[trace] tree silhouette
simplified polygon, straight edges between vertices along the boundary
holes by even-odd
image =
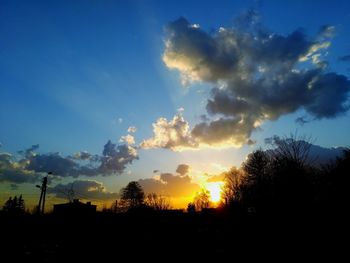
[[[189,202],[191,203],[188,203],[187,210],[188,213],[195,213],[196,212],[196,208],[194,203],[193,202]]]
[[[296,133],[289,136],[290,137],[285,137],[281,139],[279,138],[275,139],[273,142],[269,143],[276,148],[269,152],[272,153],[272,157],[273,157],[275,161],[280,161],[282,162],[286,160],[291,161],[295,164],[301,167],[304,167],[311,164],[314,160],[311,160],[309,157],[312,139],[312,137],[300,136]]]
[[[210,192],[207,190],[203,189],[194,197],[194,201],[193,202],[195,206],[196,211],[201,211],[202,209],[209,208],[211,204],[210,199]]]
[[[323,167],[320,175],[321,179],[317,183],[317,205],[326,205],[325,209],[330,210],[335,213],[338,213],[347,210],[343,207],[347,207],[349,198],[348,195],[348,188],[350,181],[349,173],[350,169],[350,149],[345,149],[342,157],[338,157],[334,162],[328,165]]]
[[[244,178],[244,174],[242,170],[235,167],[234,167],[229,170],[229,171],[225,173],[224,181],[225,183],[223,187],[222,193],[222,197],[225,205],[230,205],[234,203],[238,202],[241,200],[242,190],[242,181]]]
[[[5,203],[3,207],[3,210],[6,212],[12,213],[21,214],[25,212],[25,202],[21,194],[19,197],[15,196],[14,198],[10,197],[9,198]]]
[[[147,195],[146,198],[145,202],[147,206],[148,206],[154,210],[167,210],[171,208],[170,202],[168,198],[164,197],[165,196],[158,195],[155,193],[151,193]]]
[[[271,189],[272,183],[271,172],[270,168],[271,160],[269,154],[261,150],[257,150],[248,155],[247,159],[242,166],[243,176],[241,188],[241,197],[243,200],[243,202],[246,206],[258,208],[264,206],[268,203],[272,193]]]
[[[127,186],[121,190],[121,198],[122,204],[128,208],[128,209],[140,207],[143,205],[145,196],[142,188],[138,182],[134,181],[130,182],[129,182]]]

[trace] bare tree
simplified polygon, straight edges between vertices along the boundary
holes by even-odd
[[[242,168],[245,173],[245,180],[249,182],[250,181],[258,181],[262,179],[267,172],[267,170],[269,166],[270,159],[268,154],[264,151],[260,149],[249,154],[246,161],[242,164]]]
[[[293,162],[301,167],[303,167],[312,164],[313,160],[309,158],[310,149],[312,145],[312,137],[301,136],[295,133],[287,137],[280,138],[276,136],[271,140],[267,142],[276,148],[268,152],[272,153],[272,158],[276,161],[284,161],[288,160]]]
[[[237,167],[232,167],[229,171],[225,173],[224,181],[225,183],[223,187],[222,193],[222,197],[226,205],[236,201],[240,201],[241,197],[241,192],[242,184],[244,177],[244,172],[240,169],[235,168]]]
[[[210,197],[210,193],[208,190],[202,189],[195,197],[193,202],[197,211],[201,211],[203,209],[208,208],[211,206]]]
[[[145,201],[146,205],[150,207],[155,210],[167,210],[171,208],[170,202],[169,198],[166,197],[161,195],[157,195],[156,193],[151,193],[146,196],[146,200]]]

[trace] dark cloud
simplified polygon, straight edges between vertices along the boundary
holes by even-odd
[[[0,152],[0,182],[7,182],[16,184],[25,183],[33,183],[39,180],[40,176],[36,173],[32,171],[28,171],[25,167],[27,163],[26,161],[16,161],[12,155],[8,153],[2,152]]]
[[[52,179],[63,177],[94,176],[101,175],[105,176],[123,173],[129,163],[130,165],[134,160],[138,159],[137,151],[134,147],[124,144],[118,145],[114,144],[109,140],[104,147],[103,155],[93,155],[87,152],[79,152],[71,156],[63,156],[59,153],[52,153],[42,154],[35,152],[39,147],[39,145],[34,145],[28,149],[19,152],[21,156],[20,160],[8,153],[0,152],[0,182],[27,183],[32,183],[38,181],[45,173],[52,172]]]
[[[47,172],[51,172],[55,175],[64,177],[69,176],[77,176],[76,172],[79,168],[79,164],[73,161],[72,159],[63,157],[58,153],[50,153],[48,154],[38,154],[34,155],[28,159],[28,164],[26,167],[27,170],[46,173]]]
[[[55,176],[68,177],[66,176],[76,177],[81,175],[90,176],[120,174],[125,170],[127,165],[132,163],[134,160],[138,159],[137,150],[129,145],[118,145],[114,144],[109,140],[104,147],[102,156],[92,155],[86,152],[80,152],[72,157],[63,157],[58,153],[40,154],[36,154],[29,158],[27,167],[25,169],[37,172],[52,172]],[[89,161],[89,164],[81,164],[79,160]]]
[[[77,180],[73,182],[65,184],[59,184],[53,187],[48,188],[48,193],[54,195],[59,198],[67,198],[67,193],[72,190],[72,195],[76,198],[84,199],[89,200],[106,200],[115,199],[119,197],[119,193],[109,192],[107,191],[101,182],[96,181],[92,180]]]
[[[190,166],[186,164],[182,164],[178,165],[178,166],[176,170],[176,172],[182,176],[188,174],[189,170],[190,170]]]
[[[104,174],[108,174],[112,173],[121,174],[125,169],[127,165],[132,163],[133,161],[138,159],[138,156],[136,148],[125,144],[119,145],[114,144],[109,140],[104,147],[103,154],[101,158],[101,165],[99,169]]]
[[[184,17],[168,24],[166,31],[165,51],[162,59],[169,68],[179,70],[183,83],[187,84],[196,81],[208,82],[214,85],[206,106],[207,112],[212,119],[211,121],[206,120],[196,125],[190,130],[187,122],[181,119],[187,133],[180,133],[178,128],[173,131],[173,137],[182,140],[170,140],[169,136],[162,140],[156,140],[159,136],[159,130],[154,129],[155,136],[151,139],[160,143],[153,143],[153,147],[159,147],[175,149],[183,147],[188,148],[197,148],[202,145],[219,146],[225,145],[238,146],[251,142],[251,135],[264,121],[275,120],[284,115],[304,109],[312,119],[335,118],[349,109],[348,96],[350,89],[350,82],[346,76],[328,71],[328,62],[324,59],[326,51],[335,32],[335,27],[330,25],[322,26],[316,36],[309,36],[299,29],[287,35],[282,35],[268,30],[260,23],[259,16],[254,10],[250,10],[239,18],[234,26],[230,28],[221,28],[212,34],[207,33],[197,25],[189,23]],[[170,122],[165,121],[163,126],[169,126]],[[155,124],[158,128],[159,121]]]

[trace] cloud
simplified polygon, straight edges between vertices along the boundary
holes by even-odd
[[[93,155],[85,151],[78,152],[72,156],[63,156],[59,153],[50,153],[42,154],[35,152],[39,147],[39,145],[34,145],[28,149],[19,152],[21,157],[15,157],[8,153],[4,152],[0,152],[0,182],[21,183],[33,183],[39,181],[42,176],[49,172],[53,173],[52,178],[56,179],[61,177],[96,176],[100,175],[105,176],[122,174],[130,163],[138,159],[137,148],[124,144],[117,145],[109,141],[105,145],[102,155]]]
[[[76,153],[75,153],[72,158],[78,160],[89,160],[94,157],[93,156],[93,155],[86,151],[81,151]]]
[[[190,167],[189,165],[185,164],[182,164],[178,165],[178,166],[176,170],[176,172],[182,176],[183,176],[189,173]]]
[[[76,177],[81,175],[90,176],[119,174],[123,173],[127,165],[132,163],[134,160],[138,159],[137,150],[130,146],[124,144],[118,145],[114,144],[109,140],[105,145],[102,155],[93,155],[86,153],[82,154],[86,157],[89,156],[89,164],[82,164],[69,157],[62,157],[59,153],[39,154],[32,157],[28,160],[29,162],[26,168],[37,172],[51,172],[55,175],[63,177],[71,176],[72,177]],[[80,157],[82,156],[80,152]]]
[[[73,182],[65,184],[59,184],[53,187],[48,188],[48,193],[53,194],[58,198],[67,198],[67,193],[71,190],[73,190],[73,194],[75,198],[90,200],[106,200],[115,199],[119,197],[119,193],[109,192],[107,191],[101,182],[96,181],[92,180],[77,180]]]
[[[159,118],[153,125],[154,137],[142,143],[147,148],[160,147],[174,150],[206,146],[241,146],[250,142],[252,133],[260,127],[266,120],[278,120],[281,116],[304,109],[312,119],[334,118],[346,112],[349,108],[348,97],[350,89],[350,81],[346,76],[328,71],[328,63],[325,59],[326,50],[331,44],[331,39],[334,35],[335,27],[330,25],[322,26],[316,36],[308,36],[301,30],[296,30],[287,35],[282,35],[267,29],[260,23],[258,14],[251,10],[238,18],[234,26],[230,28],[219,28],[215,33],[209,34],[198,26],[194,26],[184,18],[180,18],[168,24],[166,30],[165,50],[163,56],[163,61],[168,68],[178,70],[181,75],[181,80],[184,86],[197,81],[209,83],[213,85],[206,107],[207,113],[211,119],[197,123],[191,131],[189,125],[179,114],[169,121],[164,118]]]
[[[0,152],[0,182],[6,182],[15,184],[28,183],[32,183],[37,182],[40,178],[39,174],[35,172],[31,171],[29,171],[25,168],[27,163],[25,160],[17,161],[14,158],[11,154],[4,152]]]
[[[38,172],[44,173],[51,172],[55,175],[64,177],[69,176],[75,176],[79,175],[76,173],[79,169],[79,164],[73,160],[69,158],[63,157],[58,153],[49,153],[47,154],[37,154],[27,159],[28,163],[25,168],[28,170]]]
[[[105,174],[121,174],[125,170],[127,165],[132,163],[133,161],[138,159],[138,154],[136,148],[125,144],[119,145],[114,144],[109,140],[104,147],[103,154],[101,158],[101,164],[98,170]]]
[[[221,173],[217,175],[212,175],[205,181],[208,182],[220,182],[224,181],[226,174],[226,172],[222,172],[224,173]]]
[[[188,121],[187,123],[180,112],[173,117],[173,119],[168,121],[166,118],[159,118],[153,125],[153,131],[154,135],[153,137],[143,141],[140,145],[141,147],[146,149],[153,148],[165,148],[175,150],[180,150],[183,148],[189,148],[196,147],[196,142],[194,142],[191,136]]]
[[[172,196],[175,197],[183,197],[191,195],[196,192],[200,190],[199,185],[191,182],[191,178],[188,176],[184,176],[174,175],[170,173],[164,173],[160,175],[160,180],[154,179],[155,178],[140,179],[139,182],[142,187],[146,193],[150,193],[154,192],[159,194]]]
[[[135,126],[132,126],[128,127],[127,131],[130,133],[134,133],[138,130],[137,129]]]
[[[123,142],[129,145],[131,145],[135,144],[135,140],[134,136],[133,136],[129,134],[125,135],[127,136],[122,136],[120,140],[120,142]]]
[[[143,188],[146,193],[155,193],[163,195],[168,195],[174,197],[186,197],[195,193],[200,190],[200,186],[192,181],[191,176],[187,175],[189,170],[189,166],[184,164],[180,164],[177,168],[176,172],[179,174],[175,175],[171,173],[163,173],[155,178],[151,178],[141,179],[138,181]]]

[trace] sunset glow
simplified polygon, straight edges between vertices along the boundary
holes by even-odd
[[[222,188],[224,183],[222,182],[211,182],[206,184],[206,188],[210,193],[210,197],[212,202],[217,203],[221,200],[221,196]]]

